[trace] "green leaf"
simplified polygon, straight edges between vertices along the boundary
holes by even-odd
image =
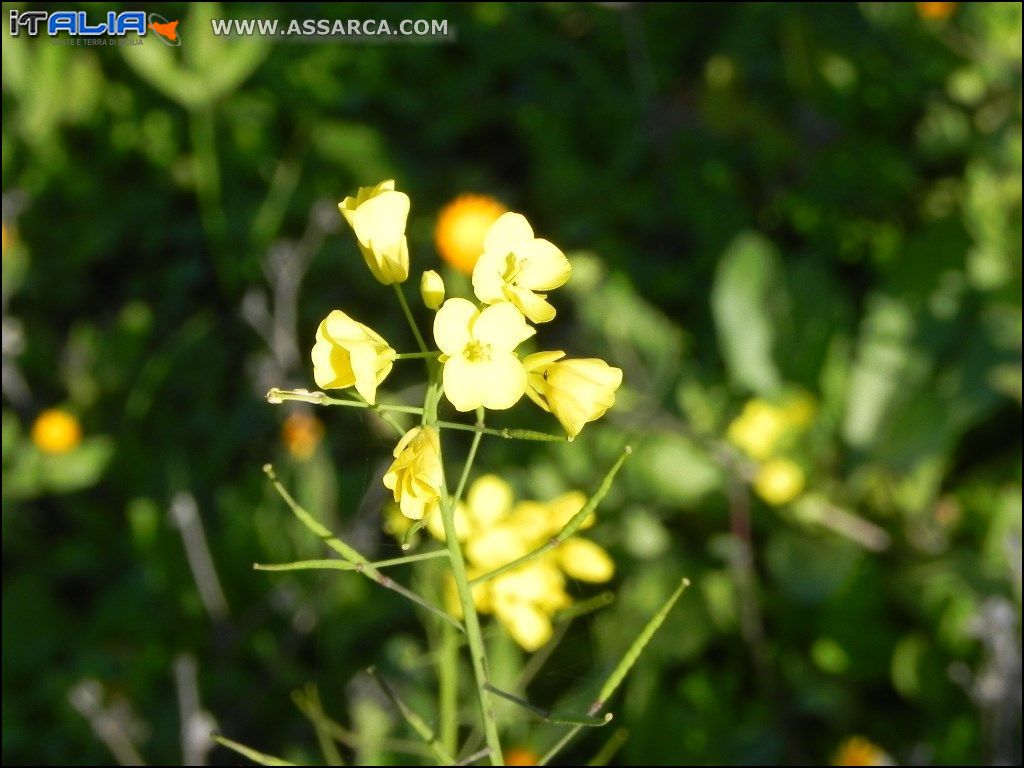
[[[761,395],[771,395],[779,389],[782,382],[773,357],[776,332],[772,309],[772,299],[781,289],[779,257],[773,245],[761,235],[749,232],[738,235],[727,248],[720,261],[711,292],[711,302],[720,348],[731,377],[737,384]]]

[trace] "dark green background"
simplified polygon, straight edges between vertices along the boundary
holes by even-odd
[[[914,4],[552,4],[358,5],[341,8],[289,3],[206,8],[150,3],[144,9],[181,20],[182,47],[81,48],[3,36],[3,220],[17,241],[4,256],[5,314],[20,323],[25,349],[3,362],[23,373],[29,397],[3,401],[3,762],[84,763],[110,759],[66,697],[81,678],[102,680],[109,702],[128,701],[143,726],[139,749],[153,763],[181,760],[172,658],[187,651],[198,659],[203,703],[229,737],[295,760],[317,760],[316,740],[288,695],[314,680],[334,718],[364,728],[360,706],[380,707],[358,672],[373,662],[407,681],[409,695],[429,713],[430,667],[403,667],[424,636],[409,606],[355,576],[253,574],[251,563],[322,555],[268,489],[259,467],[271,459],[309,507],[371,555],[396,551],[380,533],[379,503],[363,495],[391,450],[391,437],[358,414],[325,412],[326,446],[307,464],[289,459],[278,439],[284,411],[261,400],[267,385],[312,386],[306,355],[318,320],[342,307],[404,349],[412,346],[390,292],[373,282],[332,205],[357,188],[393,176],[414,201],[408,229],[415,273],[438,265],[431,234],[438,209],[461,191],[494,194],[580,261],[543,346],[607,358],[627,373],[616,411],[572,446],[531,448],[485,441],[479,469],[505,473],[526,496],[593,486],[626,440],[638,448],[591,534],[615,554],[617,602],[575,627],[529,693],[541,705],[586,699],[681,574],[694,582],[612,707],[631,736],[615,759],[628,764],[828,761],[845,736],[864,733],[900,762],[1020,761],[1021,301],[1021,6],[964,3],[946,21],[924,19]],[[752,501],[753,550],[766,638],[752,650],[739,627],[725,478],[709,451],[748,396],[773,394],[799,386],[819,399],[819,416],[801,451],[812,492],[885,528],[893,543],[875,554],[797,515]],[[213,14],[291,18],[448,18],[456,40],[381,44],[212,40],[204,19]],[[266,344],[241,315],[243,300],[281,285],[266,264],[312,242],[296,327],[302,359],[268,364]],[[215,624],[203,609],[167,508],[178,490],[194,493],[231,614]],[[40,458],[25,434],[40,409],[61,405],[80,415],[88,440],[76,453],[55,461]],[[507,742],[544,751],[560,730],[535,724],[507,731]],[[552,430],[550,421],[524,407],[494,422]],[[580,739],[568,757],[586,761],[611,732]],[[408,366],[387,381],[393,393],[416,381]],[[501,665],[519,663],[495,631]],[[744,340],[767,339],[750,354]],[[219,748],[211,760],[238,760]]]

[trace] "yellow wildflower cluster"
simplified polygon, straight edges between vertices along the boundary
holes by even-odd
[[[734,419],[727,429],[727,439],[759,464],[752,485],[756,493],[769,504],[780,506],[797,498],[803,491],[806,481],[805,473],[799,464],[785,454],[793,445],[796,440],[812,423],[816,408],[813,399],[804,393],[788,396],[778,404],[756,397],[747,402],[739,416]]]
[[[494,614],[520,646],[529,651],[535,650],[552,638],[552,616],[572,603],[566,588],[566,577],[592,583],[604,583],[614,575],[614,563],[605,550],[590,540],[574,536],[522,565],[474,587],[473,596],[478,611]],[[580,492],[567,493],[549,502],[523,501],[516,503],[511,486],[496,475],[484,475],[470,486],[465,503],[457,506],[454,516],[455,530],[466,556],[470,579],[475,578],[515,560],[535,550],[556,535],[585,504],[587,498]],[[444,541],[444,529],[439,513],[427,517],[427,528],[434,537]],[[449,608],[458,613],[453,584]],[[594,519],[591,515],[582,527],[592,526]]]

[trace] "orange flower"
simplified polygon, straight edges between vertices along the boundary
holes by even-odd
[[[916,7],[919,18],[927,20],[946,20],[953,16],[956,11],[958,3],[954,2],[917,2]]]
[[[538,765],[539,756],[530,749],[521,747],[513,747],[505,753],[505,764],[508,766],[533,766]]]
[[[314,453],[324,434],[324,426],[315,416],[301,411],[297,411],[288,415],[282,426],[281,435],[281,440],[291,455],[298,459],[303,460],[309,459]]]
[[[463,273],[471,274],[478,258],[482,253],[486,234],[490,227],[507,209],[497,200],[486,195],[463,194],[448,203],[439,214],[435,231],[436,248],[444,260]]]
[[[885,766],[894,764],[891,757],[877,745],[862,736],[851,736],[841,744],[833,759],[832,764],[838,766]]]
[[[64,454],[72,450],[80,443],[82,436],[81,426],[77,418],[68,412],[57,409],[49,409],[42,412],[34,422],[31,432],[32,440],[39,449],[45,453],[53,455]]]

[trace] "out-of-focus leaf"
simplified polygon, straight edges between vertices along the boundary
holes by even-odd
[[[653,437],[639,446],[634,460],[627,465],[625,473],[632,492],[636,498],[653,500],[665,505],[692,505],[711,492],[721,487],[723,480],[721,470],[704,451],[681,435],[669,433]]]
[[[711,303],[721,352],[732,379],[741,386],[761,395],[771,395],[779,389],[782,382],[773,357],[776,332],[771,306],[781,288],[779,257],[773,245],[761,235],[749,232],[736,236],[721,258],[711,293]]]
[[[771,535],[766,548],[766,562],[769,572],[782,590],[795,600],[806,603],[818,603],[828,598],[842,586],[862,556],[855,544],[783,530]]]

